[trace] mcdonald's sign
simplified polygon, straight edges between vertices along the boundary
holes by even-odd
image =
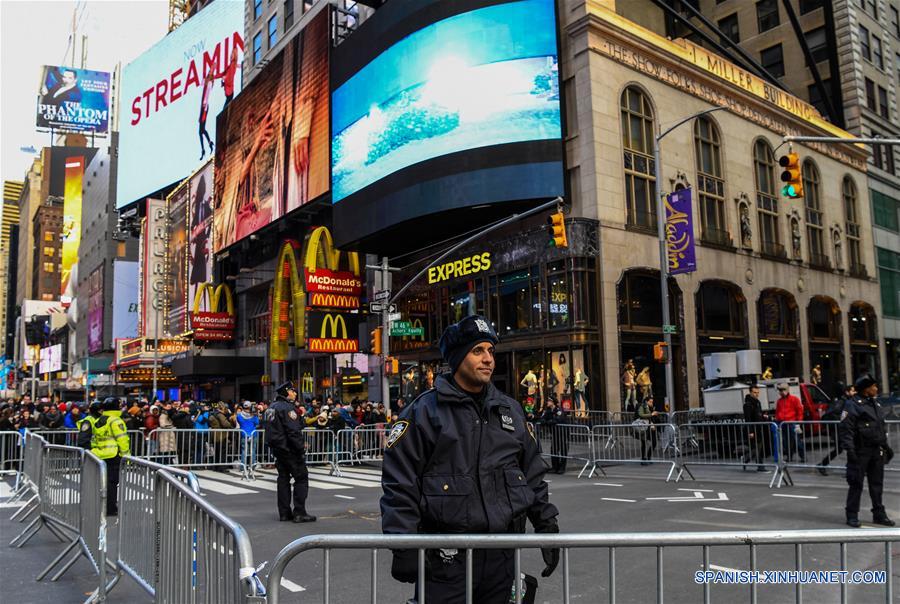
[[[359,352],[359,327],[362,316],[358,314],[332,312],[310,311],[308,314],[309,334],[307,349],[311,352],[342,353]]]
[[[211,283],[204,283],[197,286],[190,318],[191,327],[194,332],[194,339],[201,341],[229,341],[233,339],[233,332],[235,328],[235,317],[233,297],[230,287],[224,283],[215,286]],[[224,293],[225,303],[225,312],[219,310],[219,303]],[[205,298],[206,302],[206,310],[201,310]]]
[[[314,379],[311,373],[305,372],[302,377],[301,384],[301,394],[314,394]]]
[[[296,347],[306,346],[306,307],[331,308],[358,308],[363,285],[358,254],[354,252],[345,253],[347,270],[339,270],[343,252],[334,248],[331,233],[325,226],[311,228],[304,241],[302,254],[304,278],[301,282],[297,264],[296,251],[301,247],[299,242],[291,240],[284,243],[278,258],[272,292],[272,323],[270,341],[270,358],[275,362],[287,360],[290,328],[293,327],[293,342]],[[312,338],[308,348],[312,352],[349,352],[358,350],[358,340],[355,330],[352,334],[356,345],[355,349],[328,350],[314,349],[326,337]],[[310,321],[309,334],[319,333]],[[356,316],[336,314],[341,317],[352,317]]]

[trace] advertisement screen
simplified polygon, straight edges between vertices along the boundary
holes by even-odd
[[[189,197],[188,220],[188,263],[186,268],[189,284],[187,301],[192,302],[195,298],[198,286],[212,281],[212,272],[213,256],[210,247],[213,222],[213,166],[211,161],[190,178],[188,183]]]
[[[56,344],[39,350],[39,372],[45,373],[61,371],[62,367],[62,353],[60,344]]]
[[[102,351],[103,345],[104,301],[103,297],[104,285],[104,266],[103,264],[90,273],[88,284],[88,353],[93,354]]]
[[[73,267],[78,261],[78,252],[81,235],[83,180],[85,165],[85,156],[72,156],[65,159],[65,174],[63,214],[63,225],[61,233],[62,244],[60,269],[61,277],[61,294],[66,294]]]
[[[116,260],[113,265],[113,298],[112,311],[113,315],[111,340],[137,337],[138,331],[139,268],[139,262]]]
[[[168,240],[167,247],[167,254],[168,272],[170,283],[167,302],[167,334],[172,335],[179,335],[187,331],[186,311],[187,299],[187,219],[189,190],[188,181],[173,192],[167,199],[168,224],[167,233]]]
[[[262,72],[220,116],[217,127],[214,251],[218,252],[328,191],[329,157],[328,12],[323,10],[301,33],[294,37],[276,57],[272,58]]]
[[[117,200],[117,206],[121,207],[183,179],[190,174],[213,152],[216,138],[216,117],[240,90],[243,53],[244,6],[242,2],[221,1],[211,3],[123,69],[122,77]]]
[[[57,66],[44,66],[37,106],[36,127],[67,131],[80,131],[102,133],[108,132],[110,89],[110,73]]]
[[[419,27],[394,42],[351,75],[332,77],[332,196],[336,212],[358,224],[349,231],[362,234],[387,216],[396,221],[467,204],[449,197],[460,195],[461,181],[438,181],[437,176],[499,167],[508,169],[503,175],[482,172],[478,186],[497,199],[469,198],[468,205],[527,197],[559,194],[561,181],[561,121],[555,8],[553,0],[525,0],[484,6],[442,18],[443,13],[458,9],[457,3],[401,2],[378,11],[360,30],[370,26],[383,32]],[[534,191],[508,189],[510,165],[554,160],[560,175]],[[391,196],[405,187],[428,180],[435,184],[417,191],[410,198]],[[336,49],[335,63],[347,53],[363,51],[359,46],[371,40],[361,39],[356,46]],[[546,154],[547,147],[532,144],[552,140],[554,153]],[[397,19],[393,29],[371,21]],[[485,161],[472,161],[474,151],[480,151]],[[365,200],[378,202],[379,209],[368,208]],[[418,25],[433,15],[435,21],[424,26]],[[416,11],[402,17],[395,14],[403,10]],[[340,246],[349,238],[338,235]]]

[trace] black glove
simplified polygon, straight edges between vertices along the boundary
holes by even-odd
[[[855,464],[858,462],[858,458],[856,453],[855,450],[847,450],[847,460],[848,464]]]
[[[546,566],[541,573],[541,577],[549,577],[554,571],[559,564],[560,556],[560,548],[542,548],[541,551],[544,562]],[[535,528],[535,533],[541,533],[554,534],[559,533],[559,528],[556,519],[554,517],[545,523]]]
[[[886,465],[890,463],[894,456],[894,450],[888,445],[883,446],[885,462]]]
[[[391,574],[394,579],[403,583],[416,583],[418,576],[418,550],[404,549],[406,550],[392,550],[393,557],[391,569]]]

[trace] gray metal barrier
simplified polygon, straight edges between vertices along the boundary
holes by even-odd
[[[274,561],[267,580],[267,603],[280,603],[280,587],[287,565],[300,554],[312,550],[324,551],[323,578],[323,602],[330,603],[330,555],[333,550],[369,550],[371,563],[371,578],[367,589],[372,603],[378,602],[378,550],[418,549],[418,604],[426,604],[424,587],[426,579],[425,549],[454,549],[464,552],[466,573],[465,588],[465,603],[473,604],[473,550],[492,549],[514,549],[514,578],[522,575],[522,550],[556,547],[561,549],[562,601],[566,604],[575,599],[583,600],[583,594],[571,594],[569,553],[571,549],[600,548],[608,549],[608,601],[613,604],[621,591],[616,582],[616,556],[619,549],[650,548],[655,550],[656,602],[663,604],[667,590],[672,593],[672,582],[665,583],[666,551],[677,548],[677,554],[668,556],[677,565],[685,559],[683,552],[686,548],[699,548],[696,561],[702,564],[701,571],[710,571],[711,548],[720,546],[747,547],[749,571],[763,573],[758,561],[758,547],[765,545],[793,545],[796,571],[804,571],[804,552],[813,560],[825,548],[813,546],[834,544],[839,551],[840,570],[847,571],[847,544],[883,544],[884,572],[883,603],[893,604],[892,544],[900,542],[900,531],[894,529],[838,530],[743,531],[739,532],[657,532],[651,533],[475,535],[312,535],[295,540],[283,548]],[[696,590],[693,601],[711,602],[713,588],[711,580],[696,586],[696,573],[678,573],[683,584],[694,585]],[[516,603],[521,604],[521,583],[515,580],[510,587]],[[842,603],[847,602],[847,583],[834,587]],[[747,585],[751,602],[758,602],[757,581]],[[804,585],[796,583],[794,601],[802,603]],[[675,600],[684,600],[683,590],[679,590]],[[361,589],[357,601],[361,601],[365,592]],[[593,593],[591,600],[595,602],[600,593]],[[598,592],[601,581],[596,581]],[[356,581],[362,587],[365,581]]]
[[[335,437],[336,441],[336,455],[335,462],[337,466],[359,464],[367,462],[378,461],[382,459],[388,431],[384,428],[379,428],[375,426],[360,426],[356,428],[340,430]]]
[[[895,452],[895,454],[900,455],[900,420],[888,419],[886,422],[888,443]],[[900,457],[898,460],[885,466],[885,471],[900,472]]]
[[[593,454],[588,475],[589,479],[598,470],[605,475],[605,467],[627,464],[639,464],[643,465],[664,464],[669,466],[667,481],[675,475],[676,481],[681,479],[681,472],[676,472],[679,468],[679,458],[680,450],[675,425],[665,423],[651,423],[634,425],[629,423],[594,426],[592,430],[593,445]]]
[[[26,430],[22,438],[22,470],[17,480],[17,489],[11,501],[15,503],[26,497],[31,496],[20,509],[11,516],[10,521],[18,518],[21,523],[39,508],[39,501],[40,495],[38,486],[41,481],[42,449],[45,442],[41,436]]]
[[[29,432],[39,435],[49,444],[68,446],[76,446],[77,442],[78,430],[64,429],[55,430],[37,429],[35,430],[29,430]]]
[[[249,538],[244,529],[207,502],[177,478],[163,470],[154,474],[154,496],[159,545],[157,573],[155,585],[155,602],[167,604],[180,604],[190,602],[229,603],[243,603],[263,596],[265,591],[253,565],[252,550]]]
[[[242,455],[242,444],[244,433],[238,429],[221,430],[217,429],[204,430],[170,429],[154,429],[144,441],[145,446],[141,454],[132,454],[172,467],[206,467],[235,468],[245,473]],[[161,453],[157,447],[161,439],[165,444],[165,451]],[[174,451],[170,446],[172,438],[174,438]],[[148,443],[157,443],[149,446]]]
[[[200,489],[199,482],[194,474],[185,470],[165,466],[132,456],[127,456],[121,459],[118,499],[118,548],[115,564],[115,573],[106,589],[107,593],[112,590],[124,574],[129,576],[151,596],[155,596],[160,554],[158,535],[160,518],[156,495],[156,474],[162,470],[185,483],[192,492],[199,495]]]
[[[579,477],[586,471],[593,461],[594,456],[592,430],[589,426],[573,424],[544,424],[538,423],[534,425],[536,439],[539,444],[543,456],[549,459],[552,467],[551,471],[561,473],[565,472],[568,460],[572,460],[581,465]]]
[[[678,425],[679,472],[675,479],[680,478],[682,470],[690,474],[689,466],[698,466],[740,467],[744,470],[748,469],[768,472],[774,470],[770,482],[770,487],[774,485],[780,476],[780,439],[776,424],[769,422],[752,423],[751,422],[697,422]]]
[[[17,491],[21,477],[22,461],[24,450],[22,436],[18,431],[0,431],[0,475],[11,474],[15,477],[15,483],[13,487],[13,491]]]

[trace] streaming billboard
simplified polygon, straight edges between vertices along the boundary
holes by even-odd
[[[65,169],[63,202],[63,224],[61,234],[61,260],[60,264],[61,282],[60,294],[66,294],[73,268],[78,263],[78,251],[80,243],[82,221],[83,181],[86,159],[83,155],[65,157]]]
[[[215,161],[215,218],[213,252],[219,252],[329,190],[329,129],[328,10],[323,10],[274,57],[241,95],[220,114],[217,126],[217,143]]]
[[[167,327],[166,331],[168,335],[179,335],[187,331],[186,309],[187,303],[187,269],[188,265],[187,250],[187,223],[189,190],[189,181],[186,181],[167,198],[167,263],[169,282],[168,296],[166,302]]]
[[[195,298],[198,287],[213,280],[213,257],[211,245],[213,222],[213,165],[210,161],[188,180],[189,199],[188,214],[188,258],[187,273],[188,279],[187,302],[192,303]]]
[[[111,340],[135,338],[138,334],[139,296],[139,263],[134,261],[115,260],[113,264],[113,280],[112,329]]]
[[[240,91],[243,54],[244,4],[236,1],[220,1],[211,3],[123,69],[122,77],[117,194],[117,206],[121,207],[181,180],[193,172],[213,151],[216,138],[216,117],[224,106]]]
[[[88,354],[94,354],[100,352],[103,348],[104,304],[104,278],[105,262],[93,270],[88,279]]]
[[[488,0],[447,3],[430,1],[388,3],[336,50],[332,75],[332,140],[331,181],[338,245],[349,243],[385,226],[434,212],[500,201],[550,197],[563,193],[562,137],[555,0],[525,0],[502,3]]]
[[[108,132],[110,97],[110,73],[60,66],[43,66],[41,86],[37,104],[36,123],[37,128],[70,131],[104,133]]]

